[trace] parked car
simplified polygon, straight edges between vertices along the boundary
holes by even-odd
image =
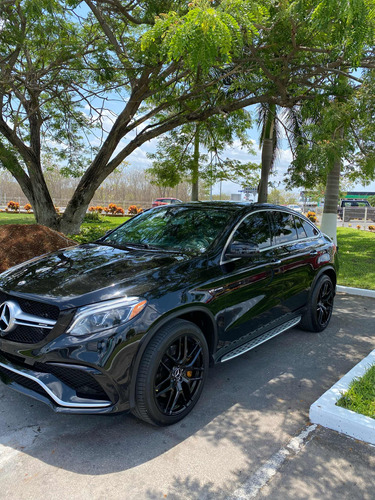
[[[162,198],[159,198],[155,199],[152,203],[152,207],[174,204],[178,203],[182,203],[182,201],[176,198],[166,197]]]
[[[287,205],[287,207],[299,213],[302,213],[302,207],[300,205],[296,204],[291,204]]]
[[[59,413],[111,413],[129,410],[144,421],[158,425],[172,425],[187,415],[200,398],[210,364],[226,362],[295,326],[314,332],[320,332],[326,328],[331,318],[336,285],[337,255],[334,243],[306,218],[284,207],[261,204],[203,202],[172,205],[151,209],[134,217],[95,242],[61,250],[14,267],[0,275],[0,377],[8,386],[45,403]]]
[[[371,206],[368,200],[362,199],[342,199],[338,208],[338,215],[340,219],[346,222],[355,219],[361,219],[371,220],[375,222],[375,207]]]

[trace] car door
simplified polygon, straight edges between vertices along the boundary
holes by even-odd
[[[279,303],[277,307],[279,317],[286,317],[294,313],[306,304],[310,285],[313,280],[315,272],[313,262],[318,252],[318,242],[316,236],[320,233],[317,229],[310,225],[311,229],[308,236],[305,231],[303,221],[301,218],[290,213],[278,210],[271,211],[272,225],[272,236],[274,244],[275,256],[273,289],[278,299]]]
[[[224,323],[221,335],[221,344],[225,345],[259,335],[265,330],[275,317],[274,309],[277,305],[274,299],[273,280],[274,251],[272,247],[270,221],[266,210],[249,213],[237,226],[228,240],[223,252],[221,265],[224,277],[224,287],[222,296],[225,302]],[[258,251],[250,256],[240,257],[228,257],[232,242],[247,244],[257,246]]]

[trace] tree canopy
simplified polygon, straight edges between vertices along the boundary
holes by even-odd
[[[374,68],[373,35],[375,8],[371,0],[328,1],[304,0],[273,2],[266,0],[194,0],[188,4],[177,0],[159,0],[128,2],[117,0],[0,0],[0,119],[0,162],[14,176],[33,205],[38,222],[68,232],[76,232],[92,197],[104,179],[134,151],[148,141],[185,124],[202,122],[218,114],[227,114],[256,103],[266,103],[289,107],[325,96],[332,76],[344,74],[351,82],[356,80],[355,68]],[[62,217],[56,213],[44,179],[42,151],[56,154],[66,172],[81,177],[77,188]]]

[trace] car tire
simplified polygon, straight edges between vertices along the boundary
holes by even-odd
[[[304,330],[314,332],[321,332],[327,327],[330,321],[332,314],[334,297],[335,293],[334,286],[331,279],[326,275],[322,275],[316,283],[310,297],[306,311],[302,317],[300,325]]]
[[[200,397],[207,375],[209,364],[209,352],[207,342],[201,330],[194,324],[185,320],[178,319],[167,324],[156,333],[147,346],[141,360],[137,375],[135,394],[135,407],[132,411],[135,416],[153,425],[164,426],[176,423],[190,413]]]

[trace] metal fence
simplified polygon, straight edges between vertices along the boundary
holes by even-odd
[[[374,225],[375,221],[375,207],[344,207],[342,211],[341,221],[341,225],[344,226],[357,225],[367,227],[365,226]]]

